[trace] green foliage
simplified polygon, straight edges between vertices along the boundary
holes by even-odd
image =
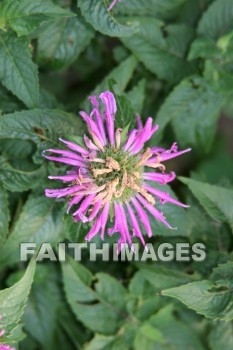
[[[232,163],[233,29],[233,0],[118,0],[112,10],[108,10],[111,0],[1,0],[0,5],[0,317],[0,331],[5,330],[0,342],[20,350],[155,350],[229,350],[233,348],[233,262],[233,186]],[[59,138],[64,138],[83,146],[83,135],[89,133],[79,114],[80,110],[90,112],[91,104],[87,97],[100,94],[107,89],[115,93],[117,107],[115,127],[122,129],[120,146],[127,140],[128,131],[136,127],[135,115],[139,114],[143,123],[149,115],[159,127],[146,147],[155,147],[169,149],[175,140],[180,150],[191,147],[191,152],[165,162],[166,173],[175,171],[179,179],[166,185],[149,182],[151,186],[190,206],[186,208],[156,199],[155,207],[162,212],[173,229],[168,228],[148,214],[153,233],[152,238],[141,225],[144,240],[156,249],[162,243],[170,243],[175,249],[177,243],[193,244],[198,242],[204,244],[206,256],[204,261],[161,261],[157,253],[158,261],[128,261],[115,261],[113,256],[105,263],[99,254],[96,261],[90,261],[89,243],[82,251],[81,261],[77,262],[73,259],[75,250],[67,249],[65,262],[38,262],[36,268],[34,258],[28,265],[20,260],[20,244],[25,242],[36,243],[36,254],[43,242],[50,243],[57,258],[60,252],[59,243],[86,243],[85,238],[93,223],[74,222],[72,215],[66,213],[68,198],[45,198],[44,189],[66,187],[67,183],[48,181],[48,175],[61,175],[72,168],[45,160],[43,151],[49,148],[65,149]],[[107,224],[104,242],[117,243],[118,235],[108,236],[108,228],[113,226],[112,216]],[[99,248],[104,247],[100,236],[93,238]],[[139,257],[145,251],[141,244]],[[138,237],[133,237],[133,242],[139,242]]]
[[[106,35],[115,37],[119,37],[128,36],[137,30],[137,27],[135,23],[130,23],[127,25],[123,25],[117,22],[107,8],[108,8],[106,0],[78,0],[78,6],[80,7],[82,14],[88,23],[89,23],[98,31]]]
[[[14,34],[10,32],[6,33],[0,32],[0,76],[2,84],[8,88],[9,90],[21,100],[23,101],[28,108],[38,107],[39,99],[39,93],[38,74],[36,65],[32,61],[31,57],[30,42],[28,39],[22,38],[18,38]]]
[[[11,287],[0,291],[0,313],[2,317],[1,326],[5,331],[7,341],[13,342],[21,340],[23,336],[21,319],[28,297],[31,287],[35,270],[35,262],[36,261],[32,260],[29,265],[22,279]]]

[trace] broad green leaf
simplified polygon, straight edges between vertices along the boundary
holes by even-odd
[[[115,128],[121,128],[123,129],[127,127],[127,126],[134,125],[135,121],[135,113],[131,103],[130,102],[124,95],[119,95],[115,94],[115,97],[117,105],[117,112],[115,118]]]
[[[216,125],[220,110],[224,102],[224,96],[220,93],[212,89],[210,85],[205,79],[195,76],[184,80],[170,93],[158,112],[158,118],[156,120],[160,127],[159,131],[156,136],[158,136],[163,131],[165,126],[171,121],[179,144],[184,147],[191,146],[199,147],[207,151],[209,150],[213,142],[216,129]]]
[[[0,245],[1,245],[3,240],[7,237],[8,233],[8,228],[10,217],[8,202],[8,196],[6,191],[2,186],[0,182]]]
[[[61,299],[61,291],[58,286],[59,277],[55,268],[55,265],[53,266],[38,265],[29,299],[25,311],[23,318],[25,329],[42,345],[44,349],[50,349],[54,346],[56,332],[62,331],[59,327],[60,309],[65,307]]]
[[[162,295],[169,296],[177,299],[190,308],[195,310],[198,313],[210,318],[224,320],[228,321],[233,319],[233,291],[232,287],[233,275],[233,263],[229,262],[216,268],[210,278],[210,280],[204,280],[187,284],[174,288],[166,289],[162,291]]]
[[[140,23],[140,31],[136,33],[128,38],[123,38],[121,39],[124,45],[131,50],[134,55],[143,63],[148,70],[157,75],[160,79],[164,79],[172,82],[176,82],[183,78],[186,75],[191,74],[193,69],[191,64],[186,61],[185,57],[187,49],[193,37],[193,30],[187,26],[182,24],[168,25],[167,26],[162,22],[150,17],[146,17],[144,18],[136,18]]]
[[[204,350],[203,346],[195,331],[183,322],[176,319],[172,313],[172,309],[171,305],[167,305],[167,306],[163,308],[157,313],[149,318],[149,320],[142,325],[137,333],[134,344],[136,350],[142,349],[153,350],[155,349],[162,350],[172,349],[177,350]]]
[[[218,186],[212,185],[206,183],[183,177],[179,177],[180,180],[187,185],[192,192],[194,196],[198,199],[200,203],[211,217],[215,220],[224,222],[228,222],[233,229],[233,210],[232,212],[233,204],[233,190]]]
[[[5,26],[9,26],[13,30],[20,36],[27,35],[31,33],[39,26],[41,22],[46,21],[52,20],[63,17],[70,17],[75,15],[71,12],[63,9],[59,7],[54,5],[51,0],[37,0],[33,1],[29,0],[22,0],[18,1],[12,0],[2,0],[0,6],[0,28],[4,28]]]
[[[231,0],[216,0],[211,4],[207,10],[203,15],[199,23],[198,29],[198,33],[210,38],[210,39],[215,40],[222,36],[231,30],[233,30],[233,8]]]
[[[211,39],[204,37],[199,37],[193,41],[189,52],[188,59],[191,60],[198,58],[209,58],[213,57],[217,55],[218,51],[215,44]]]
[[[94,291],[91,287],[91,282],[95,280],[88,270],[87,270],[81,265],[72,261],[69,263],[67,262],[62,265],[64,285],[67,298],[70,305],[77,318],[87,327],[95,332],[108,335],[111,334],[115,334],[120,325],[120,321],[125,318],[127,314],[124,310],[125,297],[125,293],[124,289],[116,279],[104,274],[100,274],[96,276],[97,280]]]
[[[232,321],[230,322],[219,321],[214,324],[208,338],[208,342],[211,350],[223,350],[221,349],[228,350],[232,350],[233,346],[233,326]]]
[[[0,31],[0,79],[3,85],[8,89],[21,100],[23,101],[25,105],[29,108],[38,107],[39,101],[39,92],[38,75],[37,66],[32,62],[30,44],[30,40],[23,38],[17,38],[17,36],[11,32],[7,32]]]
[[[59,69],[68,67],[73,61],[77,59],[80,54],[87,46],[90,42],[94,35],[93,31],[85,24],[79,18],[75,17],[76,18],[64,18],[56,21],[47,26],[43,32],[39,35],[37,53],[37,60],[38,64],[50,69]]]
[[[134,56],[130,56],[122,62],[107,75],[101,83],[97,85],[95,89],[93,90],[92,95],[99,94],[104,91],[108,89],[109,89],[109,81],[114,81],[117,85],[117,92],[122,93],[125,89],[133,75],[134,72],[137,65],[137,61],[135,57]]]
[[[23,103],[16,98],[13,94],[2,85],[0,85],[0,111],[2,114],[6,113],[10,113],[18,110],[23,109]]]
[[[196,277],[195,276],[191,276],[182,272],[172,269],[167,268],[160,266],[148,266],[138,265],[140,268],[140,272],[145,279],[153,286],[156,291],[160,291],[163,289],[174,287],[193,281]]]
[[[127,96],[131,103],[135,112],[136,113],[141,114],[143,110],[143,108],[146,92],[146,80],[142,79],[143,80],[140,80],[138,84],[133,87],[133,89],[128,92]]]
[[[82,14],[88,23],[89,23],[98,31],[106,35],[114,37],[118,37],[129,36],[137,30],[137,26],[136,23],[129,22],[127,25],[123,25],[118,22],[112,15],[112,13],[108,11],[108,6],[105,0],[78,0],[78,6],[80,7]]]
[[[20,247],[20,243],[25,242],[31,242],[36,243],[38,248],[43,242],[47,242],[54,244],[60,240],[62,229],[61,216],[61,212],[57,205],[54,209],[54,202],[44,196],[31,195],[24,206],[22,211],[9,236],[4,245],[0,246],[0,261],[4,266],[19,261]]]
[[[35,188],[41,180],[46,174],[44,165],[38,167],[32,165],[27,168],[24,168],[20,165],[24,165],[24,162],[19,161],[19,164],[11,164],[7,158],[1,155],[0,160],[0,179],[2,182],[4,187],[8,190],[14,192],[18,192],[25,191],[32,188]]]
[[[33,259],[29,264],[27,269],[22,279],[11,287],[0,291],[0,315],[2,315],[1,325],[2,329],[5,329],[5,333],[4,338],[10,341],[18,341],[23,335],[20,329],[21,326],[20,321],[26,304],[33,280],[36,265]]]
[[[0,139],[13,138],[25,140],[30,140],[36,143],[38,143],[42,141],[52,143],[57,146],[60,146],[58,138],[69,134],[80,134],[82,130],[81,118],[75,116],[71,114],[57,110],[41,109],[34,109],[36,110],[24,111],[0,116]]]
[[[137,15],[139,14],[145,16],[145,15],[154,16],[158,18],[169,18],[174,16],[179,11],[181,7],[185,2],[185,0],[134,0],[128,1],[124,0],[126,1],[119,2],[114,9],[114,13],[119,13],[123,15]]]

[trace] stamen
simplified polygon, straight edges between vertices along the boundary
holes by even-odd
[[[120,166],[118,162],[111,157],[107,157],[106,160],[106,164],[108,168],[115,170],[120,171]]]
[[[100,175],[106,174],[109,173],[110,173],[114,170],[112,169],[102,168],[104,169],[92,169],[93,174],[95,178]]]

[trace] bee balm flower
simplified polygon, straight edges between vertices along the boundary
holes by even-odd
[[[156,199],[160,200],[163,204],[169,202],[180,206],[187,207],[166,193],[150,185],[151,182],[165,184],[172,181],[175,177],[174,172],[166,173],[163,163],[190,150],[179,151],[175,142],[169,150],[156,147],[144,149],[144,145],[158,129],[158,125],[153,126],[153,118],[148,118],[144,126],[137,115],[137,128],[133,129],[128,133],[126,143],[123,139],[122,129],[114,129],[114,122],[117,109],[115,98],[111,92],[107,91],[98,96],[104,106],[104,112],[101,111],[98,99],[94,95],[89,98],[93,107],[90,115],[83,111],[79,113],[86,122],[90,137],[84,135],[84,146],[61,139],[67,149],[47,149],[44,154],[48,160],[59,162],[73,166],[73,170],[68,171],[64,176],[49,176],[50,179],[59,180],[69,184],[66,188],[58,189],[46,189],[45,193],[47,197],[53,197],[60,198],[65,197],[69,199],[67,214],[73,208],[74,221],[93,222],[93,226],[87,235],[85,240],[90,240],[96,235],[100,233],[102,240],[105,236],[107,222],[110,215],[114,217],[114,226],[107,231],[111,235],[115,233],[120,233],[119,244],[132,244],[132,237],[136,236],[145,244],[141,229],[142,226],[151,238],[152,231],[147,211],[156,219],[161,222],[169,228],[172,228],[162,213],[156,207]],[[146,168],[157,169],[148,172]]]

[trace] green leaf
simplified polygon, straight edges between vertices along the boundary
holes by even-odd
[[[127,94],[127,96],[131,103],[135,112],[136,113],[141,114],[143,109],[144,102],[146,93],[146,81],[145,79],[141,79],[138,84],[134,86],[132,90],[130,90]]]
[[[124,310],[125,306],[125,292],[123,287],[114,278],[104,274],[96,274],[97,282],[95,285],[95,290],[91,289],[91,282],[94,281],[93,277],[90,272],[81,265],[72,261],[62,264],[64,285],[67,299],[74,313],[79,320],[84,323],[85,326],[95,332],[105,334],[107,335],[115,333],[119,327],[122,318],[126,317],[126,314]]]
[[[192,192],[194,196],[198,199],[200,203],[211,217],[215,220],[224,222],[228,222],[233,229],[233,214],[232,210],[233,204],[233,190],[218,186],[210,185],[210,184],[183,177],[179,177],[180,180],[187,185]]]
[[[214,270],[210,280],[204,280],[187,284],[174,288],[163,290],[162,295],[173,297],[179,300],[190,308],[195,310],[198,313],[210,318],[224,320],[228,321],[233,319],[233,287],[232,283],[233,279],[233,261],[220,266]],[[223,271],[225,275],[222,275]]]
[[[37,187],[38,183],[45,177],[46,173],[44,165],[37,167],[31,167],[25,169],[21,167],[16,164],[11,164],[6,157],[0,155],[0,179],[2,182],[4,187],[8,190],[14,192],[18,192],[25,191],[29,189]],[[24,163],[20,162],[20,164],[24,165]]]
[[[198,58],[211,58],[217,55],[218,51],[214,42],[209,38],[204,37],[200,37],[200,38],[195,39],[192,43],[189,53],[188,58],[188,60],[192,60]]]
[[[216,0],[211,4],[207,10],[203,15],[199,23],[198,29],[198,33],[210,38],[210,39],[215,40],[222,36],[228,32],[233,29],[233,8],[231,0]]]
[[[221,349],[228,350],[232,350],[233,346],[233,331],[232,322],[228,322],[220,321],[215,324],[214,325],[209,335],[208,340],[210,347],[211,350],[223,350]]]
[[[30,41],[24,38],[17,38],[13,33],[0,31],[0,79],[3,85],[8,89],[21,100],[25,103],[25,105],[29,108],[37,107],[39,103],[39,92],[38,75],[37,66],[33,63],[31,58]]]
[[[1,27],[8,26],[13,30],[20,36],[27,35],[31,33],[39,26],[41,22],[46,21],[52,20],[63,17],[70,17],[75,15],[71,12],[63,9],[56,6],[49,0],[35,0],[37,1],[25,0],[16,1],[14,0],[2,0],[0,6],[0,21]]]
[[[168,305],[163,308],[157,313],[149,318],[149,320],[142,325],[137,333],[134,344],[136,350],[142,349],[151,350],[157,349],[160,350],[174,349],[175,350],[185,350],[189,349],[196,350],[205,350],[201,343],[195,331],[192,330],[188,325],[183,322],[176,319],[172,312],[173,311],[171,305]]]
[[[55,21],[45,28],[45,30],[39,35],[37,53],[37,60],[38,64],[44,66],[49,69],[59,69],[68,67],[73,61],[77,59],[80,54],[87,46],[90,42],[94,35],[93,31],[85,24],[79,18],[75,17],[76,18],[66,18]]]
[[[131,124],[135,125],[134,124],[135,120],[135,113],[133,108],[129,100],[123,95],[121,95],[115,94],[115,96],[117,107],[117,112],[115,118],[115,128],[121,128],[123,129],[127,127],[128,125],[129,129]]]
[[[134,56],[130,56],[122,62],[108,74],[100,84],[98,84],[91,94],[93,95],[97,95],[106,90],[109,88],[109,81],[114,81],[117,85],[117,89],[118,93],[123,93],[130,80],[131,79],[137,65],[137,61],[135,57]]]
[[[80,118],[68,113],[57,110],[41,109],[34,109],[36,110],[24,111],[0,116],[0,139],[11,138],[15,139],[30,140],[38,144],[41,140],[60,146],[58,139],[61,136],[72,134],[82,133],[82,123]]]
[[[182,272],[172,269],[167,268],[160,266],[148,266],[138,265],[140,269],[141,270],[139,270],[143,277],[154,287],[155,291],[159,292],[163,289],[174,287],[193,281],[196,277],[195,276],[191,276]]]
[[[36,266],[34,258],[30,263],[22,279],[11,287],[0,291],[0,315],[2,315],[1,325],[1,329],[5,329],[5,333],[4,338],[0,338],[4,341],[5,337],[7,341],[18,341],[23,336],[22,331],[19,334],[20,321],[26,304],[31,287]]]
[[[136,57],[143,63],[148,70],[155,74],[161,79],[167,80],[173,83],[178,81],[193,71],[192,65],[186,61],[185,57],[188,46],[193,37],[193,30],[187,26],[182,24],[168,25],[167,26],[162,22],[150,17],[136,19],[140,22],[140,31],[136,33],[128,38],[123,38],[121,39],[124,45],[131,50]]]
[[[62,331],[59,328],[60,309],[66,306],[62,303],[61,296],[61,291],[58,286],[59,277],[55,268],[55,266],[38,265],[29,299],[23,318],[25,329],[42,345],[44,349],[50,349],[54,346],[56,332]]]
[[[157,18],[168,18],[172,17],[177,14],[180,9],[180,7],[184,4],[185,0],[132,0],[130,1],[125,1],[117,4],[116,8],[114,8],[114,12],[123,14],[124,15],[136,15],[140,14],[142,16],[148,15],[153,16]]]
[[[0,182],[0,242],[2,245],[2,241],[7,237],[8,233],[8,228],[10,217],[9,209],[8,204],[8,196],[6,191],[2,186]]]
[[[195,76],[184,80],[171,92],[158,112],[158,118],[156,120],[160,127],[159,132],[155,135],[158,136],[163,131],[168,122],[172,121],[177,140],[181,146],[192,146],[199,147],[207,152],[210,148],[213,142],[216,128],[217,119],[221,108],[224,102],[224,96],[220,93],[213,90],[208,82],[202,78]]]
[[[82,14],[88,23],[89,23],[98,31],[106,35],[114,37],[119,37],[128,36],[135,32],[137,26],[134,22],[130,22],[126,25],[119,24],[116,19],[114,19],[112,15],[108,10],[108,6],[105,0],[78,0],[78,6],[80,7]]]
[[[48,242],[52,244],[59,242],[62,233],[61,212],[57,205],[54,209],[54,202],[44,196],[31,195],[24,206],[22,211],[9,236],[4,245],[0,246],[0,262],[4,265],[12,264],[19,261],[19,256],[20,250],[19,245],[23,242],[31,242],[36,243],[38,248],[43,242]]]

